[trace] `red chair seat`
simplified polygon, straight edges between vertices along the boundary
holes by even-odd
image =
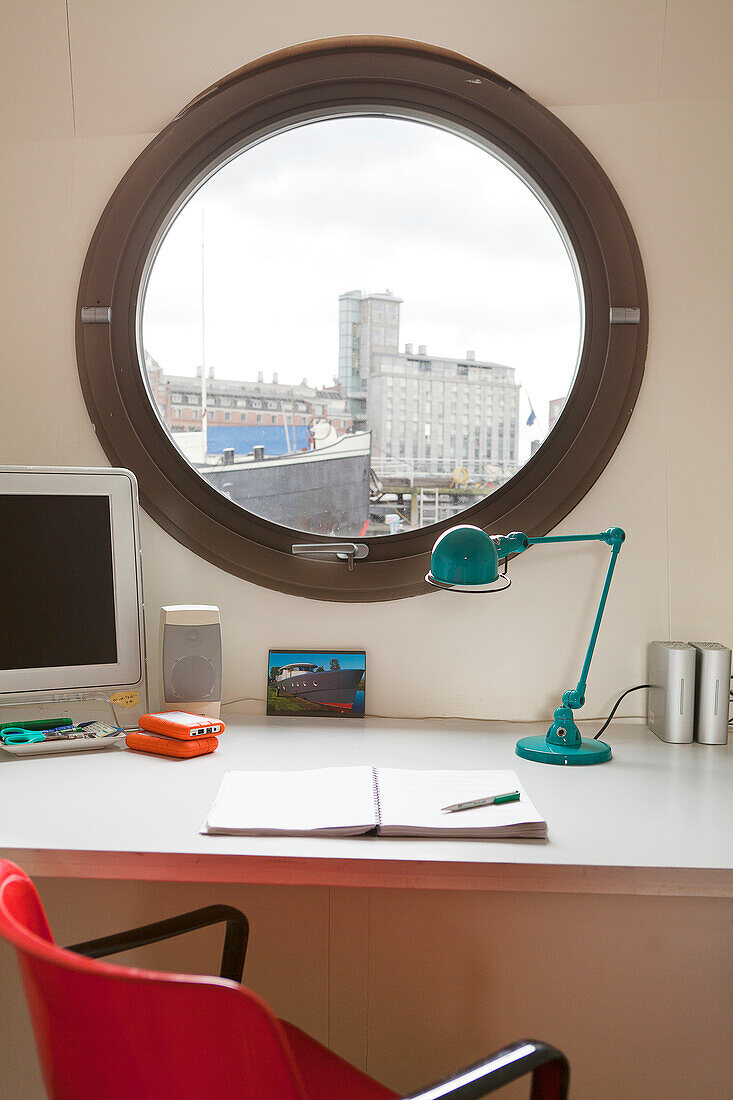
[[[280,1021],[308,1094],[315,1100],[398,1100],[398,1094],[375,1081],[326,1048],[295,1026],[285,1021]]]

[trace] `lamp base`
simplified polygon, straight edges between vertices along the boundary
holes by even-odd
[[[612,756],[611,748],[605,742],[593,739],[582,738],[578,746],[558,745],[549,742],[546,735],[535,735],[522,738],[516,743],[516,754],[523,758],[548,764],[561,765],[586,765],[599,764],[610,760]]]

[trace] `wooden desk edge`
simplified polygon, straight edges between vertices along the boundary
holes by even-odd
[[[258,884],[372,888],[526,892],[584,893],[690,897],[733,897],[733,871],[722,868],[691,868],[553,865],[542,864],[421,862],[366,859],[298,858],[212,854],[100,851],[76,851],[45,849],[6,849],[0,855],[19,864],[32,877]]]

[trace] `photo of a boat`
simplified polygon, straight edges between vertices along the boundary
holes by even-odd
[[[363,675],[363,669],[325,669],[313,663],[304,663],[284,666],[275,678],[276,693],[305,699],[312,702],[345,710],[352,710],[359,683]]]
[[[363,717],[365,710],[365,692],[366,658],[364,651],[300,651],[270,650],[268,663],[267,714],[275,716]]]

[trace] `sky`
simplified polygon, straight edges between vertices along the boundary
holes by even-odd
[[[271,650],[268,659],[268,672],[274,667],[280,667],[298,662],[314,663],[329,669],[331,659],[335,657],[342,669],[365,669],[365,653],[361,651],[354,652],[330,651],[279,651]]]
[[[354,116],[322,120],[287,130],[245,150],[213,174],[187,202],[172,223],[153,263],[142,311],[144,347],[169,374],[193,375],[203,358],[219,377],[254,381],[261,370],[267,382],[276,371],[279,381],[332,385],[338,366],[338,297],[347,290],[391,291],[402,299],[400,343],[424,344],[433,356],[462,357],[472,348],[477,358],[512,366],[523,388],[520,406],[520,457],[528,456],[530,439],[545,436],[549,400],[567,395],[576,369],[581,332],[581,313],[574,269],[555,223],[529,186],[502,161],[460,135],[411,119]],[[526,427],[530,401],[538,420],[533,428]]]

